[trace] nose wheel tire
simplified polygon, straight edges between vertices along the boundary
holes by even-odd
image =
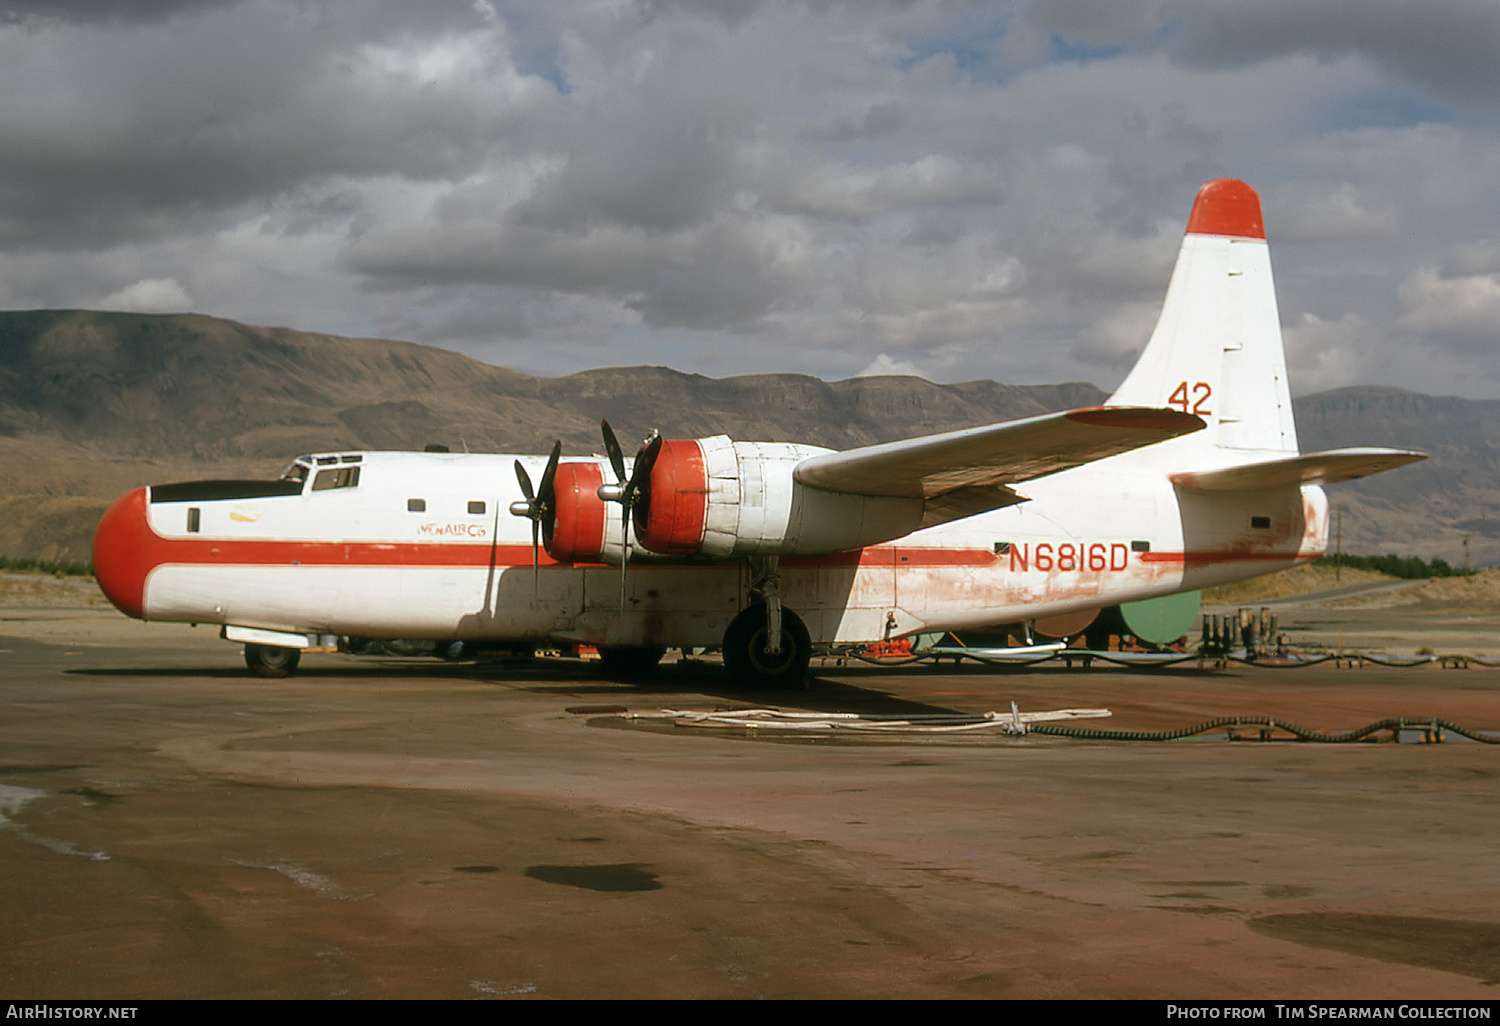
[[[287,677],[294,672],[300,660],[301,653],[299,649],[253,644],[246,644],[244,650],[245,663],[253,672],[262,677],[274,679]]]
[[[783,607],[781,612],[782,634],[780,652],[773,653],[767,650],[768,626],[765,606],[754,605],[738,614],[725,632],[722,649],[723,661],[733,681],[743,688],[792,690],[804,687],[811,651],[810,637],[804,622],[793,612]]]

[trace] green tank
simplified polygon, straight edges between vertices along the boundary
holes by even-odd
[[[1123,604],[1119,607],[1126,626],[1140,640],[1158,645],[1165,645],[1176,641],[1192,629],[1200,610],[1201,592],[1195,590],[1177,594]]]

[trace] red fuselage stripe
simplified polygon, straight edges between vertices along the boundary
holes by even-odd
[[[455,543],[339,542],[160,538],[152,553],[154,564],[256,565],[484,567],[530,565],[533,556],[530,545]],[[782,557],[782,567],[839,566],[921,568],[995,565],[1000,560],[988,549],[872,548],[820,556]],[[1281,561],[1298,558],[1296,552],[1201,551],[1182,553],[1155,552],[1138,554],[1143,563],[1199,565],[1218,562]],[[538,553],[539,565],[557,567],[605,564],[555,561],[544,552]]]
[[[1282,562],[1313,558],[1298,551],[1276,551],[1237,549],[1224,550],[1205,550],[1182,552],[1149,552],[1140,554],[1141,562],[1149,564],[1181,564],[1187,567],[1198,567],[1226,563],[1257,562]]]

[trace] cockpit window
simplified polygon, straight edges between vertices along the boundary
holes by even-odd
[[[316,491],[354,487],[358,485],[361,468],[357,465],[350,466],[332,467],[318,470],[312,486],[312,491]]]
[[[288,482],[305,483],[312,474],[315,467],[335,466],[362,463],[363,454],[343,454],[341,455],[300,455],[281,474],[279,479]],[[356,466],[352,475],[342,475],[329,478],[333,483],[323,483],[325,479],[320,471],[314,483],[313,490],[326,490],[331,488],[354,487],[358,482],[358,469]]]
[[[300,456],[280,473],[279,480],[300,483],[305,482],[309,473],[311,456]]]

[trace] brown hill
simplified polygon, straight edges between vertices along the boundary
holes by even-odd
[[[1343,508],[1342,528],[1344,551],[1372,554],[1394,552],[1444,558],[1457,567],[1463,565],[1465,537],[1469,542],[1469,557],[1473,566],[1500,564],[1500,401],[1435,397],[1393,388],[1355,387],[1306,396],[1293,402],[1300,444],[1304,450],[1378,444],[1420,449],[1430,455],[1425,462],[1330,489],[1331,505]]]
[[[716,379],[654,367],[599,369],[555,379],[531,377],[428,346],[253,327],[201,315],[162,316],[71,311],[0,312],[0,556],[86,560],[93,523],[109,501],[138,484],[209,476],[272,475],[299,452],[345,448],[419,448],[433,441],[475,451],[540,452],[560,438],[570,453],[600,450],[598,421],[608,417],[627,445],[654,427],[669,435],[690,437],[723,432],[750,439],[803,441],[836,449],[1099,403],[1104,395],[1093,385],[1009,386],[986,380],[945,386],[910,377],[861,378],[832,383],[803,375],[775,374]]]
[[[345,448],[417,448],[434,441],[475,451],[542,452],[558,438],[572,454],[599,451],[598,419],[608,417],[628,446],[654,426],[669,435],[691,437],[723,432],[747,439],[790,440],[843,448],[1099,403],[1106,395],[1094,385],[1011,386],[985,380],[943,386],[914,377],[874,377],[828,382],[802,375],[772,374],[715,379],[654,367],[596,369],[560,378],[535,378],[429,346],[249,326],[201,315],[144,315],[79,311],[0,312],[0,556],[85,560],[94,521],[110,500],[138,484],[212,476],[271,475],[300,452]],[[1500,519],[1492,515],[1500,486],[1500,402],[1437,398],[1394,389],[1352,388],[1304,397],[1294,403],[1303,449],[1369,444],[1417,447],[1433,454],[1428,462],[1332,490],[1332,502],[1342,508],[1345,551],[1437,555],[1461,564],[1465,534],[1474,565],[1500,562]]]

